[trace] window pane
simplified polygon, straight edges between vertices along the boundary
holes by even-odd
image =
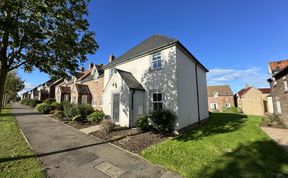
[[[162,93],[158,93],[158,100],[156,101],[162,101]]]
[[[157,94],[155,92],[153,95],[153,101],[157,101]]]
[[[153,68],[156,69],[157,67],[157,63],[155,62],[153,62]]]

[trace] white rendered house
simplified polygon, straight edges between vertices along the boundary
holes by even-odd
[[[207,69],[176,39],[160,35],[153,35],[119,57],[115,59],[111,56],[107,65],[103,67],[104,71],[103,111],[111,117],[114,121],[122,126],[133,127],[137,119],[141,115],[147,114],[155,109],[163,108],[171,110],[178,116],[175,125],[175,129],[180,129],[200,121],[209,117],[208,110],[207,92],[206,75]]]

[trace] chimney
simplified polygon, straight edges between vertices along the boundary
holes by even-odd
[[[89,64],[89,69],[93,68],[94,66],[94,65],[91,61]]]
[[[112,53],[109,57],[109,63],[111,63],[115,58],[115,57]]]

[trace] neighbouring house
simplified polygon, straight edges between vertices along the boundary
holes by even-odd
[[[104,71],[102,70],[103,65],[98,65],[91,63],[90,62],[88,70],[82,72],[81,75],[75,76],[68,80],[65,80],[57,86],[56,87],[55,95],[56,97],[56,101],[59,102],[67,101],[72,103],[79,104],[85,104],[87,103],[92,105],[95,110],[101,110],[102,108],[102,99],[104,79],[103,76]]]
[[[278,114],[282,120],[288,125],[288,75],[288,60],[283,60],[285,61],[270,62],[269,65],[269,71],[272,77],[268,79],[272,91],[272,95],[274,108],[274,112],[277,116]]]
[[[24,99],[30,99],[29,91],[27,91],[21,95],[21,100]]]
[[[55,88],[56,86],[64,81],[64,79],[50,79],[50,80],[37,87],[38,93],[39,94],[38,98],[40,101],[44,101],[46,99],[51,98],[55,98]]]
[[[234,98],[233,93],[229,85],[219,85],[217,86],[208,86],[208,103],[209,111],[223,111],[224,108],[230,108],[234,106]]]
[[[161,109],[168,109],[177,115],[177,119],[175,125],[175,129],[180,129],[196,123],[209,117],[208,108],[206,74],[207,70],[180,42],[176,39],[160,35],[153,35],[117,58],[111,55],[109,59],[109,63],[103,67],[104,73],[103,111],[113,119],[118,125],[130,127],[134,126],[138,117],[149,113],[154,110]]]
[[[268,113],[269,109],[271,111],[273,107],[270,105],[269,107],[268,100],[269,97],[271,92],[270,88],[259,88],[259,89],[252,86],[247,86],[243,89],[242,89],[235,95],[236,105],[244,114],[255,115],[261,115],[261,116],[267,113]]]

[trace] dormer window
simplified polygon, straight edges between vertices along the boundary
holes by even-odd
[[[218,98],[219,97],[219,93],[218,92],[214,92],[213,94],[214,98]]]
[[[161,52],[157,52],[157,53],[152,54],[152,59],[151,63],[152,61],[151,68],[154,69],[158,69],[162,68],[162,61]]]
[[[110,78],[112,77],[115,72],[115,69],[113,68],[109,70],[109,74]]]

